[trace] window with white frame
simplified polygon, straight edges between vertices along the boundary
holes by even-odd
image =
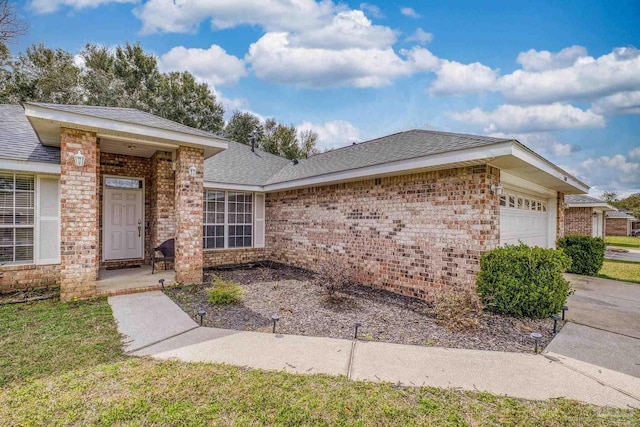
[[[206,190],[204,196],[203,233],[203,248],[209,249],[252,247],[253,231],[253,193],[233,192],[214,190]]]
[[[34,259],[35,190],[35,179],[34,175],[0,172],[0,264],[32,263]]]

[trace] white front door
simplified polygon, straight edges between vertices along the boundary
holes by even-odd
[[[104,233],[104,260],[139,259],[143,258],[143,191],[117,188],[104,188],[104,201],[105,205],[103,221]]]
[[[593,216],[593,224],[592,237],[603,237],[603,214],[604,213],[600,212]]]

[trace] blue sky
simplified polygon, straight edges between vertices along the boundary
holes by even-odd
[[[592,195],[611,189],[623,194],[640,191],[640,14],[639,1],[481,1],[392,1],[342,2],[297,0],[31,0],[19,3],[19,11],[31,26],[29,34],[10,47],[15,53],[36,42],[77,52],[88,42],[114,46],[128,41],[141,43],[145,49],[157,54],[162,70],[188,70],[211,86],[229,113],[236,108],[318,131],[322,148],[336,147],[403,130],[425,127],[448,131],[514,137],[593,186]]]

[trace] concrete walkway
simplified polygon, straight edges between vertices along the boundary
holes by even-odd
[[[339,339],[245,332],[200,327],[164,294],[157,291],[140,294],[118,296],[109,298],[120,332],[127,336],[126,349],[132,355],[189,361],[221,363],[271,370],[280,370],[297,373],[320,373],[346,376],[354,380],[383,381],[416,386],[429,386],[484,391],[520,398],[537,400],[564,397],[598,405],[640,408],[640,379],[580,361],[551,353],[544,355],[426,347]]]
[[[632,262],[640,262],[640,250],[632,249],[620,248],[625,250],[627,252],[621,252],[607,249],[605,252],[605,259]]]

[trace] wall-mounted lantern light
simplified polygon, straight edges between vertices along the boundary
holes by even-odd
[[[192,177],[196,177],[197,175],[197,169],[194,164],[189,167],[189,175]]]
[[[498,184],[499,185],[492,184],[490,188],[492,193],[493,194],[497,194],[495,195],[502,196],[503,194],[503,189],[502,185]]]
[[[74,158],[74,162],[77,167],[83,167],[85,163],[85,156],[80,152],[75,153],[77,154],[71,154],[67,155]]]

